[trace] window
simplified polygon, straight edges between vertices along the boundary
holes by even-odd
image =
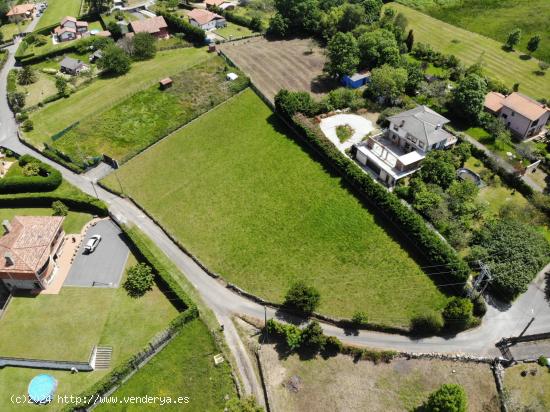
[[[512,111],[511,116],[513,117],[515,114],[516,113]]]
[[[533,127],[537,125],[539,120],[538,119],[536,120],[533,122],[532,121],[531,127]]]
[[[508,116],[507,115],[503,113],[501,116],[502,118],[507,119]]]

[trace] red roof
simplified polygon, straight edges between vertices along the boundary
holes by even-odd
[[[505,96],[499,93],[495,92],[489,92],[486,96],[484,106],[489,110],[495,113],[499,112],[503,105],[504,100]]]
[[[166,22],[162,16],[157,16],[148,19],[132,21],[130,24],[131,30],[135,33],[140,33],[144,32],[152,34],[159,33],[162,29],[166,29],[168,27]]]
[[[199,25],[203,25],[217,19],[224,19],[224,17],[210,11],[202,9],[193,9],[186,14],[190,20],[195,20]]]
[[[19,15],[25,14],[33,12],[35,8],[35,4],[23,4],[15,6],[6,13],[6,16]]]

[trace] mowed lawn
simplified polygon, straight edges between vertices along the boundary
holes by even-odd
[[[83,0],[48,0],[48,6],[41,17],[35,29],[36,30],[49,26],[56,23],[59,23],[61,19],[67,16],[79,17]]]
[[[48,105],[30,116],[34,124],[34,130],[24,135],[32,143],[39,147],[45,142],[49,141],[51,136],[83,118],[99,113],[111,107],[118,102],[131,95],[152,85],[162,78],[182,71],[194,65],[207,58],[208,54],[204,49],[187,48],[158,52],[154,59],[133,64],[130,72],[123,76],[112,78],[99,78],[90,85],[67,98],[59,100]]]
[[[68,234],[79,234],[86,223],[92,219],[92,215],[87,213],[72,211],[70,211],[66,217],[63,225],[64,231]],[[16,208],[10,209],[2,208],[0,211],[0,221],[5,219],[10,220],[15,216],[53,216],[53,211],[49,208]]]
[[[239,79],[232,82],[226,80],[226,64],[220,57],[213,54],[206,61],[171,77],[174,83],[168,90],[161,90],[156,84],[127,98],[112,108],[98,115],[89,117],[80,121],[79,125],[54,142],[49,142],[53,147],[69,156],[74,162],[83,166],[87,156],[95,157],[107,154],[121,163],[182,125],[227,99],[236,92],[246,87],[248,79],[239,72]]]
[[[459,28],[397,3],[392,3],[384,7],[390,7],[405,15],[408,21],[408,28],[414,30],[415,41],[430,44],[434,49],[447,54],[454,54],[467,66],[481,61],[487,73],[490,77],[501,80],[510,88],[516,83],[520,84],[519,90],[524,93],[534,98],[547,98],[550,94],[550,75],[540,76],[535,73],[539,70],[537,59],[524,60],[520,59],[521,53],[504,51],[501,47],[502,43],[484,36]],[[500,14],[494,13],[493,18],[498,19]]]
[[[173,399],[180,397],[188,397],[188,403],[159,405],[160,403],[146,405],[148,410],[201,412],[212,411],[223,411],[226,397],[236,397],[235,387],[231,377],[231,369],[227,362],[214,366],[213,356],[219,352],[211,334],[201,320],[195,319],[186,325],[179,334],[156,356],[111,396],[119,398],[137,396],[171,397]],[[131,405],[103,404],[98,407],[97,411],[144,411],[144,406],[139,404]]]
[[[357,310],[365,310],[372,321],[398,325],[407,325],[412,315],[443,307],[446,299],[409,256],[406,250],[379,225],[372,213],[342,186],[341,178],[331,176],[290,138],[279,120],[254,92],[247,90],[130,161],[117,172],[124,190],[160,221],[162,225],[203,261],[212,270],[247,290],[270,300],[280,301],[293,281],[302,279],[318,288],[322,297],[320,312],[349,317]],[[116,190],[119,186],[114,176],[109,176],[105,182]]]

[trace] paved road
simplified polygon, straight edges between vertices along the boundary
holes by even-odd
[[[67,286],[102,287],[118,287],[120,282],[129,253],[128,245],[124,242],[121,236],[122,233],[119,227],[109,220],[102,220],[89,229],[78,251],[67,278],[63,284]],[[84,248],[90,237],[97,234],[101,235],[102,239],[94,252],[90,254],[84,254]]]
[[[389,348],[411,352],[427,352],[466,353],[478,355],[499,355],[494,346],[500,338],[515,335],[521,331],[533,314],[537,317],[528,331],[531,333],[548,331],[550,323],[550,306],[544,298],[544,275],[542,271],[525,294],[520,297],[511,308],[500,308],[496,306],[490,306],[481,326],[448,339],[437,337],[415,340],[405,336],[363,331],[357,334],[352,334],[331,325],[322,325],[327,334],[336,336],[346,342],[377,348]],[[155,243],[176,265],[190,282],[196,287],[205,303],[211,308],[220,323],[225,325],[224,334],[228,344],[235,357],[238,370],[242,378],[245,392],[254,394],[259,400],[263,399],[261,388],[255,376],[251,361],[229,317],[236,312],[263,319],[265,308],[229,290],[222,284],[209,276],[188,256],[178,248],[160,228],[127,199],[123,199],[97,187],[97,196],[108,204],[111,212],[121,221],[134,224],[152,239]],[[3,103],[0,107],[0,144],[22,154],[29,153],[59,169],[66,180],[92,196],[95,194],[89,177],[75,174],[26,147],[18,141],[13,116]],[[13,63],[8,62],[0,78],[0,93],[4,97],[6,74]],[[274,309],[268,308],[268,317],[277,317]],[[550,270],[550,264],[544,270]]]

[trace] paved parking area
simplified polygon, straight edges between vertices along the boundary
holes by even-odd
[[[118,227],[110,220],[102,220],[88,230],[84,239],[81,244],[66,280],[63,286],[104,287],[118,287],[122,276],[129,253],[129,248],[122,239],[122,233]],[[101,235],[102,239],[94,252],[90,254],[83,254],[84,247],[89,238],[97,234]]]

